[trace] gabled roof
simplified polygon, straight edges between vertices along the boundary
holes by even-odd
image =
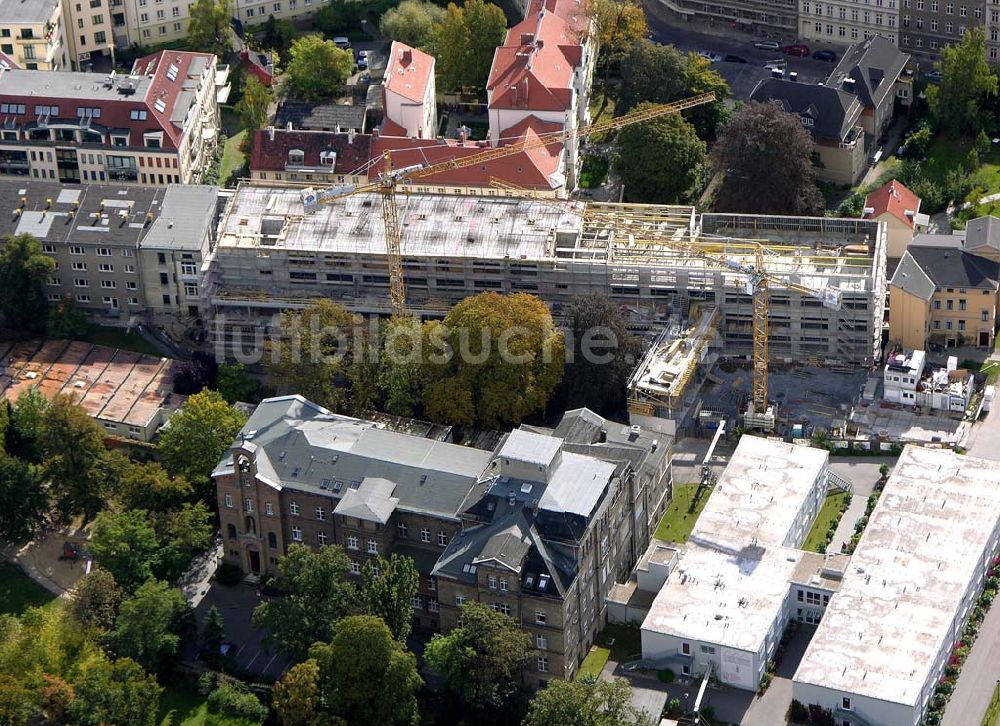
[[[936,287],[955,288],[972,288],[996,290],[1000,279],[1000,264],[951,246],[934,246],[917,244],[909,247],[903,261],[909,255]]]
[[[435,58],[424,52],[393,40],[383,82],[385,90],[390,91],[414,103],[423,103],[428,87],[434,77]]]
[[[279,104],[274,121],[274,127],[285,128],[291,123],[291,129],[332,132],[354,130],[364,132],[367,109],[365,105],[330,104],[312,104],[301,102],[285,101]]]
[[[288,131],[279,129],[269,130],[255,130],[250,167],[252,171],[283,171],[289,160],[289,152],[293,150],[303,151],[304,158],[301,166],[321,168],[320,153],[332,150],[336,155],[333,172],[339,174],[352,174],[361,171],[368,161],[373,137],[363,134],[335,133],[319,131]]]
[[[812,125],[809,129],[814,138],[841,141],[846,138],[852,128],[856,125],[862,110],[861,104],[857,97],[838,89],[825,86],[802,83],[781,79],[770,78],[760,81],[751,93],[751,100],[762,102],[779,101],[784,111],[812,119]]]
[[[919,212],[921,201],[913,192],[897,180],[893,179],[882,187],[868,194],[865,200],[865,208],[874,210],[863,215],[865,219],[878,218],[887,212],[912,228],[914,224],[914,218]]]
[[[825,85],[854,93],[867,108],[876,107],[893,91],[893,87],[909,59],[909,55],[900,51],[894,44],[879,34],[861,43],[852,45],[843,56],[828,79]],[[853,87],[843,85],[846,78],[854,79]]]
[[[974,253],[978,250],[989,250],[993,252],[1000,250],[1000,219],[991,215],[973,219],[967,223],[964,248],[968,251]]]
[[[334,510],[335,514],[369,521],[384,525],[388,522],[399,503],[399,498],[392,496],[396,484],[385,479],[374,477],[366,477],[357,489],[352,488],[347,490]]]
[[[131,74],[147,76],[151,81],[145,95],[150,114],[158,119],[163,130],[169,135],[175,146],[179,145],[184,134],[187,111],[196,100],[200,79],[206,68],[216,62],[213,54],[165,50],[158,53],[140,58],[134,62]],[[157,101],[162,101],[163,110],[158,106]]]
[[[932,298],[936,287],[933,281],[921,268],[908,249],[903,254],[890,282],[890,286],[898,288],[926,302]]]

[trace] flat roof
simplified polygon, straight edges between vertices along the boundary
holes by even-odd
[[[0,0],[0,15],[4,20],[4,24],[8,26],[18,24],[40,24],[50,20],[59,5],[59,0]]]
[[[847,568],[839,592],[834,596],[795,673],[794,681],[913,707],[919,706],[922,690],[939,653],[949,641],[965,591],[980,572],[981,560],[997,527],[1000,510],[1000,468],[992,461],[909,445],[903,450]]]
[[[151,77],[142,75],[116,76],[116,84],[107,84],[108,74],[104,73],[69,71],[61,71],[54,73],[15,69],[6,71],[0,77],[0,95],[34,96],[40,99],[56,99],[102,101],[117,101],[144,104],[144,100],[153,80]],[[135,87],[135,93],[125,96],[118,90],[118,86],[127,79]],[[59,118],[75,118],[75,109],[62,109]],[[48,18],[43,18],[37,22],[41,22]],[[6,3],[0,7],[7,8]]]

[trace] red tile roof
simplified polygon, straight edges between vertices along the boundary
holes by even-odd
[[[4,53],[0,52],[0,63],[6,64],[4,70],[11,69],[19,69],[22,67],[11,57]]]
[[[289,131],[275,128],[273,141],[268,130],[255,131],[250,167],[252,171],[284,172],[289,153],[292,149],[303,151],[304,160],[301,166],[310,167],[321,167],[320,152],[331,151],[337,153],[333,172],[339,174],[353,174],[363,168],[369,159],[372,137],[366,134],[353,134],[316,131]]]
[[[914,224],[914,217],[919,211],[921,200],[910,190],[900,182],[894,179],[879,189],[868,194],[865,201],[865,209],[875,210],[865,214],[864,219],[876,218],[888,212],[912,228]],[[905,214],[910,211],[910,215]]]
[[[428,85],[434,76],[434,57],[397,41],[393,41],[383,81],[385,90],[395,93],[413,102],[420,103],[424,101]]]
[[[553,190],[564,185],[558,174],[561,170],[562,142],[555,142],[550,144],[478,165],[446,171],[424,179],[431,184],[487,187],[493,178],[528,189]],[[490,148],[487,142],[462,142],[454,140],[419,139],[382,136],[372,138],[371,152],[374,161],[368,175],[374,179],[384,166],[383,154],[390,151],[394,168],[419,163],[430,164],[480,153]],[[540,134],[559,129],[559,124],[543,122],[532,115],[515,126],[505,136],[512,141],[523,138],[528,141],[538,140]],[[423,180],[415,180],[411,183],[418,186]]]
[[[193,67],[200,58],[205,65],[214,63],[216,57],[212,54],[165,50],[158,53],[137,59],[134,63],[130,74],[148,76],[152,79],[144,99],[150,114],[158,120],[161,127],[170,138],[175,148],[179,146],[184,133],[183,121],[177,122],[171,121],[178,98],[185,92],[196,92],[196,87],[187,88],[188,75],[193,71],[198,72]],[[159,99],[163,101],[163,111],[158,110],[156,103]],[[199,62],[202,68],[206,67]]]

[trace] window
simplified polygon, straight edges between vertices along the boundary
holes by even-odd
[[[74,278],[74,286],[84,288],[89,287],[89,281],[85,279],[81,278]]]
[[[681,650],[683,655],[691,655],[691,644],[686,642],[682,642],[682,646]]]
[[[302,532],[301,528],[297,526],[292,526],[292,537],[293,541],[298,542],[302,542]]]
[[[851,698],[847,697],[842,697],[842,708],[846,710],[852,710],[852,705]]]
[[[959,299],[959,310],[964,312],[967,308],[967,303],[966,299]]]
[[[535,623],[545,625],[547,621],[547,614],[542,611],[535,611]]]
[[[367,541],[367,552],[370,554],[378,554],[378,541],[374,538],[369,538]]]
[[[78,303],[90,303],[91,299],[89,295],[84,294],[80,294],[75,296]]]
[[[423,599],[418,595],[416,595],[411,598],[411,607],[415,610],[423,610]]]
[[[113,265],[108,263],[99,263],[99,271],[104,272],[113,272]]]
[[[497,578],[491,574],[488,578],[488,585],[489,589],[493,590],[497,589]]]
[[[535,639],[536,649],[541,650],[547,650],[547,636],[540,634],[536,634]]]
[[[362,571],[361,565],[357,561],[351,560],[351,573],[355,575],[360,575]]]
[[[959,331],[965,331],[966,327],[966,323],[964,319],[962,319],[958,321],[958,327]]]
[[[70,246],[70,253],[73,255],[81,255],[85,254],[85,249],[81,246]]]
[[[466,596],[462,595],[455,595],[455,602],[456,606],[463,606],[467,600]]]
[[[495,612],[498,612],[506,616],[510,617],[510,606],[504,603],[499,603],[495,602],[490,604],[490,609]]]
[[[429,528],[421,528],[421,542],[428,543],[431,541],[430,536],[430,532]]]
[[[275,532],[268,532],[268,547],[271,549],[277,549],[277,538]]]
[[[985,309],[981,311],[981,321],[984,322],[988,322],[989,317],[989,311]]]
[[[427,607],[428,611],[432,613],[438,613],[440,610],[440,605],[438,601],[432,599],[428,600]]]
[[[320,521],[325,521],[325,511],[323,507],[317,506],[315,510],[316,519]]]
[[[266,502],[265,505],[265,513],[269,516],[273,516],[274,513],[273,508],[273,504],[270,502]]]
[[[953,300],[949,299],[946,302],[946,309],[949,310],[953,310]]]
[[[709,655],[714,655],[716,651],[714,646],[701,645],[700,648],[701,653]]]
[[[508,582],[506,578],[500,578],[499,583],[499,588],[501,592],[508,592]]]
[[[234,524],[231,523],[227,525],[227,535],[229,539],[237,539],[237,532],[236,528]]]
[[[289,510],[291,515],[295,516],[299,516],[299,506],[296,502],[292,501],[289,505]]]
[[[353,550],[359,550],[359,541],[357,536],[353,535],[349,535],[346,539],[346,545],[348,549]]]
[[[101,280],[101,287],[107,289],[114,289],[116,286],[116,282],[113,280]]]
[[[253,513],[254,509],[253,502],[251,498],[245,498],[245,511],[248,513]]]
[[[408,530],[407,524],[404,522],[398,522],[397,526],[398,536],[401,538],[407,538],[407,534]]]
[[[446,546],[448,541],[446,533],[442,531],[438,531],[437,540],[438,545],[443,547]]]
[[[87,271],[87,264],[84,262],[72,262],[71,265],[71,269],[75,271]]]
[[[225,502],[225,505],[228,509],[233,507],[233,501],[231,493],[226,493],[224,498]]]
[[[317,535],[320,546],[323,546],[327,544],[327,536],[325,532],[321,531]]]
[[[548,672],[548,666],[549,662],[547,656],[539,656],[537,659],[537,668],[538,672],[544,673]]]

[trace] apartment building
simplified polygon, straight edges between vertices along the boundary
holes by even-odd
[[[985,0],[985,7],[982,11],[983,19],[985,23],[985,34],[987,59],[995,63],[1000,57],[1000,0]]]
[[[986,0],[899,0],[902,4],[900,20],[899,46],[902,50],[920,55],[926,58],[936,59],[943,47],[960,41],[967,30],[984,24],[987,12],[991,9],[997,9],[995,5],[988,4]]]
[[[434,140],[438,134],[435,74],[435,59],[432,55],[393,40],[382,85],[384,121],[381,132],[387,135]]]
[[[0,175],[70,183],[89,182],[132,183],[163,187],[172,183],[198,183],[215,150],[219,128],[218,94],[225,92],[228,70],[218,72],[213,55],[164,50],[158,54],[139,59],[128,76],[78,72],[50,73],[13,69],[0,74],[0,110],[6,121],[0,136]]]
[[[18,67],[31,70],[64,70],[70,68],[71,51],[66,38],[66,25],[64,21],[64,9],[61,0],[3,0],[0,4],[0,52],[14,61]]]
[[[218,191],[215,187],[192,185],[163,188],[117,185],[70,185],[26,180],[22,181],[0,181],[0,205],[8,211],[0,221],[0,239],[27,232],[41,241],[43,251],[55,260],[56,269],[46,286],[49,301],[54,304],[69,295],[92,321],[111,326],[125,326],[135,322],[166,324],[199,318],[201,265],[208,254],[213,237]]]
[[[367,168],[371,154],[372,139],[369,135],[351,132],[337,133],[322,131],[292,130],[269,127],[254,132],[250,169],[252,179],[296,182],[313,184],[320,188],[341,184],[365,182],[368,178]]]
[[[770,353],[776,359],[813,358],[869,366],[880,357],[885,290],[885,227],[869,220],[699,213],[690,207],[543,202],[515,197],[494,189],[481,196],[414,193],[399,196],[403,264],[409,310],[419,316],[441,316],[460,299],[482,291],[531,292],[549,304],[557,317],[576,296],[596,292],[630,308],[637,328],[659,325],[691,303],[714,304],[720,311],[719,333],[729,356],[751,354],[753,306],[740,276],[700,258],[660,246],[633,244],[645,235],[695,241],[738,239],[769,239],[768,269],[776,276],[823,291],[839,291],[842,303],[839,309],[826,308],[821,300],[771,284]],[[331,298],[362,314],[388,314],[388,272],[377,195],[351,195],[305,213],[299,189],[244,183],[236,190],[223,214],[204,285],[214,320],[212,332],[220,357],[254,356],[281,310],[305,307],[314,298]],[[754,262],[745,246],[723,244],[723,255]]]
[[[996,328],[1000,271],[995,244],[1000,226],[995,218],[988,217],[974,220],[968,224],[965,240],[956,235],[918,235],[904,253],[889,284],[889,341],[907,348],[924,350],[929,343],[943,344],[947,347],[962,345],[993,346]]]
[[[716,0],[712,2],[701,0],[655,0],[654,12],[681,20],[690,20],[694,19],[716,23],[725,24],[751,34],[766,32],[776,33],[785,36],[798,36],[799,0]]]
[[[897,5],[903,0],[864,0],[860,3],[853,0],[802,0],[799,6],[799,37],[809,41],[843,45],[861,42],[876,37],[883,37],[893,46],[897,45],[900,22],[900,9]]]
[[[886,223],[887,235],[887,257],[890,265],[895,265],[913,240],[914,235],[926,233],[929,223],[929,216],[920,212],[921,199],[898,180],[893,179],[878,189],[871,192],[866,196],[863,212],[864,219],[873,219]]]
[[[254,412],[229,452],[214,472],[227,560],[254,575],[271,574],[290,543],[343,546],[351,560],[351,572],[357,577],[368,559],[395,553],[411,557],[420,574],[420,588],[413,601],[414,623],[420,628],[447,631],[459,624],[462,604],[477,600],[515,619],[531,634],[539,655],[525,677],[530,684],[571,676],[603,623],[604,594],[616,579],[626,578],[669,497],[670,444],[583,410],[568,413],[554,431],[522,428],[509,433],[493,453],[393,430],[372,422],[333,414],[295,395],[264,400]]]
[[[65,32],[70,63],[65,70],[87,70],[92,67],[91,62],[98,56],[112,56],[115,40],[113,31],[112,8],[111,3],[117,0],[63,0]]]

